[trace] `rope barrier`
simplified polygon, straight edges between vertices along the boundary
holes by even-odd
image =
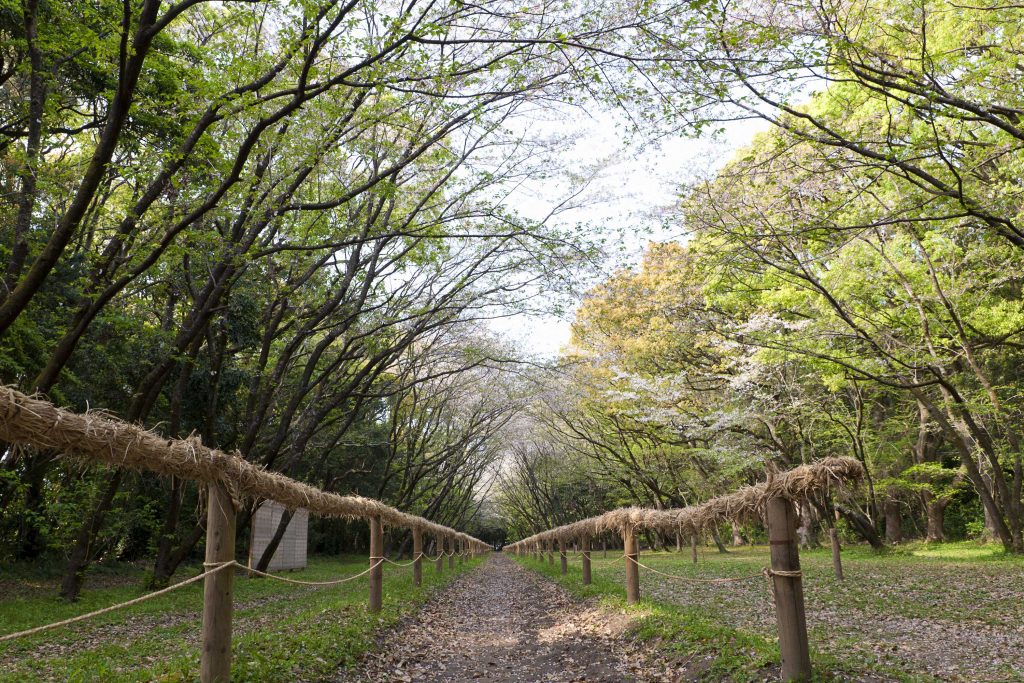
[[[336,580],[326,581],[302,581],[260,571],[242,564],[234,560],[220,563],[203,563],[205,571],[195,576],[157,591],[139,597],[134,599],[60,621],[26,630],[0,636],[0,642],[7,641],[43,632],[82,621],[144,602],[197,582],[206,577],[230,567],[237,567],[248,574],[260,576],[291,584],[309,586],[327,586],[343,584],[364,576],[383,563],[386,558],[370,558],[378,560],[361,573]]]
[[[795,571],[773,570],[765,566],[759,573],[740,577],[728,577],[710,578],[689,577],[672,574],[655,569],[640,562],[635,558],[627,556],[630,561],[642,568],[662,576],[673,579],[690,582],[719,584],[741,582],[753,579],[760,578],[770,579],[776,576],[790,578],[802,578],[802,571]]]
[[[211,568],[195,576],[157,591],[139,597],[131,600],[53,623],[13,633],[0,636],[0,642],[12,640],[22,637],[32,635],[75,623],[147,601],[196,582],[206,577],[238,563],[234,561],[210,565]]]
[[[409,562],[401,563],[396,562],[388,558],[382,558],[384,561],[394,566],[403,568],[411,566],[416,563],[416,561],[424,557],[424,555],[422,552],[417,555]]]
[[[359,578],[367,574],[374,569],[383,564],[384,558],[370,558],[378,560],[366,569],[358,574],[336,580],[326,581],[304,581],[267,573],[251,568],[234,561],[231,561],[245,572],[291,584],[311,586],[326,586],[337,585],[349,582]]]

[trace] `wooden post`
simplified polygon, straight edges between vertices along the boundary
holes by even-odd
[[[560,564],[561,575],[567,575],[567,565],[566,544],[564,539],[560,539],[559,542]]]
[[[789,500],[781,497],[769,499],[767,506],[767,515],[770,543],[772,576],[776,608],[782,667],[782,680],[787,681],[808,681],[811,676],[811,667],[796,531],[797,521],[793,506]]]
[[[444,565],[444,548],[445,544],[443,535],[438,534],[436,537],[436,550],[438,557],[435,562],[435,569],[438,574],[442,574]]]
[[[413,528],[413,573],[414,583],[417,587],[422,585],[422,567],[423,545],[422,530],[418,528]]]
[[[829,533],[831,544],[833,569],[836,577],[840,581],[844,580],[844,576],[841,557],[841,548],[836,528],[833,527],[829,529]]]
[[[379,612],[382,607],[383,569],[383,529],[380,517],[370,517],[370,548],[369,597],[369,610],[373,613]]]
[[[585,536],[581,539],[582,561],[582,579],[583,585],[590,585],[592,581],[591,570],[591,559],[590,554],[591,542],[589,536]]]
[[[554,547],[555,545],[553,540],[549,540],[547,543],[547,550],[548,564],[553,566],[554,562]]]
[[[607,537],[605,536],[602,541],[603,545],[603,558],[607,560],[608,552],[608,544]]]
[[[201,656],[201,683],[229,683],[231,676],[231,648],[234,568],[227,568],[207,576],[204,580],[204,594],[202,628],[203,648]],[[233,561],[235,557],[235,536],[236,514],[231,496],[224,485],[217,480],[208,484],[208,501],[205,561],[208,565]]]
[[[692,561],[695,566],[698,562],[698,535],[694,532],[691,536]]]
[[[450,548],[448,559],[448,569],[454,569],[455,565],[456,542],[454,538],[449,538],[448,544]]]
[[[458,541],[459,553],[459,564],[463,564],[465,560],[465,541],[461,539]]]
[[[622,534],[625,558],[625,573],[627,604],[634,604],[638,602],[640,597],[639,580],[639,568],[637,564],[639,557],[639,549],[637,539],[632,526],[627,523],[623,528]]]

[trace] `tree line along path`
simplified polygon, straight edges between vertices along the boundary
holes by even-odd
[[[11,0],[0,3],[0,681],[110,682],[399,680],[1020,681],[1024,670],[1024,182],[1024,6],[989,0],[268,0]]]

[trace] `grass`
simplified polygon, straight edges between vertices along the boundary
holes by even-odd
[[[322,677],[353,664],[372,646],[379,631],[420,607],[431,591],[482,561],[478,559],[455,565],[455,570],[438,575],[430,564],[424,562],[423,587],[413,586],[411,568],[384,567],[384,606],[380,614],[370,614],[366,608],[368,587],[366,576],[345,584],[317,588],[297,586],[264,579],[237,578],[235,584],[233,680],[272,683]],[[94,619],[0,645],[0,682],[56,680],[73,682],[188,681],[198,680],[202,591],[202,581],[149,601]],[[17,598],[0,600],[0,635],[63,619],[143,595],[141,570],[122,569],[107,573],[120,584],[85,591],[80,601],[71,605],[55,598],[55,591],[40,595],[41,587],[26,583]],[[286,574],[290,579],[329,580],[358,573],[366,567],[366,558],[352,556],[337,558],[312,558],[306,570]]]
[[[1007,555],[998,547],[969,542],[937,545],[911,544],[879,554],[862,546],[843,548],[846,582],[833,578],[829,549],[801,552],[810,636],[817,681],[881,680],[926,683],[938,680],[1021,681],[1024,661],[1019,625],[1024,619],[1024,558]],[[636,614],[632,633],[642,640],[656,642],[661,650],[686,662],[694,679],[741,681],[763,680],[778,664],[774,609],[764,578],[720,585],[674,580],[641,570],[641,604],[627,608],[624,599],[622,560],[603,567],[601,553],[594,553],[594,585],[582,586],[578,559],[572,559],[568,576],[562,578],[557,566],[518,557],[524,565],[556,580],[578,596],[595,598],[616,609],[629,609]],[[642,553],[642,563],[658,570],[690,578],[755,576],[768,562],[767,547],[733,548],[726,556],[704,548],[697,566],[691,562],[689,553]],[[622,553],[609,551],[609,559]]]

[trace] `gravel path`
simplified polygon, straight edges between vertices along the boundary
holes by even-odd
[[[501,683],[559,683],[563,682],[614,683],[653,680],[643,673],[648,666],[632,645],[621,637],[629,618],[608,613],[570,596],[560,587],[523,568],[502,554],[493,554],[484,566],[456,580],[453,584],[437,593],[419,614],[390,631],[373,654],[365,659],[359,670],[343,674],[339,681],[440,683],[474,681]]]

